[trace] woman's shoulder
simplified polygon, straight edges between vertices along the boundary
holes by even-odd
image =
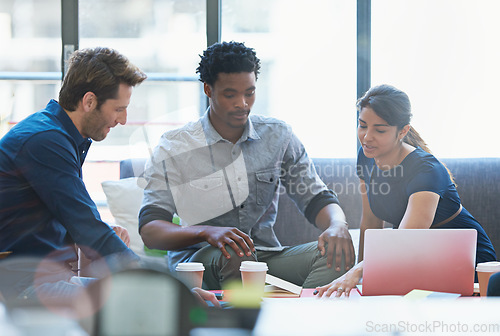
[[[432,154],[428,152],[427,152],[420,147],[416,147],[413,151],[409,153],[405,160],[405,161],[414,162],[439,162],[439,160]]]
[[[427,152],[418,146],[414,151],[413,151],[406,157],[402,163],[402,166],[417,173],[418,172],[433,170],[440,170],[445,169],[444,165],[432,154]]]

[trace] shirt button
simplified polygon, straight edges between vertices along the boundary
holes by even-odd
[[[243,209],[245,205],[244,204],[240,204],[242,205],[239,207]]]

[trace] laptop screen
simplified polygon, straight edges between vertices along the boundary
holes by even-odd
[[[427,290],[441,292],[458,293],[464,295],[473,295],[477,231],[472,229],[369,229],[365,231],[362,291],[362,295],[404,295],[414,289]]]

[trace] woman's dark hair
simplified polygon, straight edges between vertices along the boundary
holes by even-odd
[[[128,58],[113,49],[101,47],[91,48],[78,50],[73,53],[68,62],[68,69],[59,93],[59,104],[65,109],[69,111],[75,111],[79,102],[87,92],[93,92],[97,98],[97,109],[108,99],[116,98],[119,88],[119,84],[123,83],[132,86],[139,84],[147,78],[146,74],[141,71],[138,67],[129,62]]]
[[[229,73],[254,72],[257,80],[260,68],[260,61],[253,48],[246,47],[243,43],[231,41],[231,42],[216,43],[206,49],[200,57],[201,59],[199,66],[195,72],[200,74],[200,81],[212,86],[213,86],[217,79],[219,73]]]
[[[357,108],[359,113],[365,107],[369,107],[381,118],[386,121],[389,125],[394,126],[399,130],[410,123],[412,117],[410,100],[406,93],[392,86],[385,84],[371,87],[357,102]],[[414,128],[410,125],[410,129],[403,141],[415,147],[420,147],[427,152],[431,153],[425,142]]]

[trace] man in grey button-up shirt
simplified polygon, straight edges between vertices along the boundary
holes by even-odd
[[[261,63],[253,50],[237,42],[215,44],[204,52],[198,70],[211,106],[202,118],[179,129],[167,132],[162,137],[146,167],[146,187],[139,222],[141,236],[148,247],[169,250],[169,266],[174,270],[178,262],[201,262],[205,265],[204,288],[219,289],[225,281],[240,278],[239,268],[241,261],[252,259],[268,263],[269,273],[302,286],[310,288],[328,283],[342,274],[354,264],[354,250],[344,214],[335,195],[320,179],[302,144],[286,123],[272,118],[249,114],[255,100],[255,86]],[[323,230],[317,242],[290,247],[282,247],[273,229],[277,214],[278,199],[284,191],[290,196],[309,221]],[[174,215],[180,217],[180,225],[172,223]]]

